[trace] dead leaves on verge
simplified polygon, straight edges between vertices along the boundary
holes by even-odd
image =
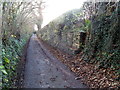
[[[77,80],[79,80],[79,79],[84,83],[91,88],[102,88],[106,87],[113,88],[120,87],[120,82],[115,79],[119,77],[119,74],[118,76],[116,75],[115,74],[114,70],[112,70],[108,68],[109,69],[105,69],[103,68],[99,69],[97,65],[89,64],[82,60],[81,60],[80,56],[81,56],[80,54],[76,56],[72,57],[74,56],[67,55],[66,53],[61,52],[61,51],[54,48],[48,45],[44,42],[42,43],[48,48],[51,53],[52,53],[60,60],[71,69],[71,71],[75,72],[76,73],[78,77],[74,78]]]

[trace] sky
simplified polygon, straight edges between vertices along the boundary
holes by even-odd
[[[84,1],[87,1],[85,0],[43,0],[47,3],[45,3],[46,6],[44,10],[43,11],[43,23],[42,28],[44,26],[57,17],[61,15],[67,11],[74,9],[77,9],[81,7]]]

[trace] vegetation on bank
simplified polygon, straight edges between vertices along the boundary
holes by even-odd
[[[89,12],[92,12],[91,15],[93,16],[89,17],[89,18],[91,22],[91,27],[88,31],[88,36],[87,34],[86,41],[84,51],[84,55],[83,59],[86,61],[91,62],[89,63],[94,63],[98,65],[98,68],[110,68],[116,71],[116,72],[118,76],[117,80],[120,80],[120,29],[120,24],[119,26],[120,20],[120,10],[119,12],[120,6],[120,2],[112,2],[104,3],[106,2],[102,2],[100,3],[95,3],[95,9],[93,12],[89,8]],[[93,6],[94,4],[92,3],[87,3],[83,6],[94,8]]]
[[[20,40],[20,41],[15,39],[14,37],[16,36],[12,35],[11,36],[8,40],[9,40],[7,43],[7,45],[3,45],[2,50],[2,54],[3,66],[0,67],[4,68],[2,70],[3,74],[2,76],[3,80],[2,83],[2,87],[6,88],[11,87],[13,88],[13,86],[14,88],[17,80],[17,71],[16,73],[17,67],[18,65],[22,55],[23,46],[24,46],[28,38],[28,36],[25,40],[25,38]]]
[[[39,37],[47,42],[51,45],[60,49],[70,54],[74,54],[74,50],[78,49],[79,48],[80,40],[79,42],[80,36],[80,32],[85,32],[86,30],[86,28],[88,28],[90,24],[90,21],[88,20],[85,21],[85,24],[84,23],[83,24],[84,20],[82,20],[83,16],[82,12],[83,13],[81,9],[76,9],[74,10],[69,11],[62,15],[52,21],[47,25],[39,31],[37,33]]]

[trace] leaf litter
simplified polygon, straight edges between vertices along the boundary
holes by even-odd
[[[79,80],[79,79],[84,83],[82,84],[86,84],[88,87],[93,88],[118,88],[120,87],[120,83],[119,80],[117,80],[118,77],[119,79],[120,75],[116,75],[115,70],[113,70],[110,68],[101,68],[97,67],[100,65],[96,64],[92,64],[88,63],[81,59],[82,53],[81,53],[77,55],[72,56],[65,53],[47,44],[46,42],[42,41],[42,42],[45,46],[58,60],[62,61],[65,65],[69,67],[71,71],[72,71],[78,76],[74,79]]]

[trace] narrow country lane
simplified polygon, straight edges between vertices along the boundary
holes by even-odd
[[[41,43],[38,39],[36,35],[33,35],[30,40],[29,46],[27,50],[27,57],[25,68],[24,85],[25,88],[83,88],[87,87],[83,85],[80,81],[81,80],[75,80],[75,76],[74,73],[73,73],[63,64],[53,56],[52,55]]]

